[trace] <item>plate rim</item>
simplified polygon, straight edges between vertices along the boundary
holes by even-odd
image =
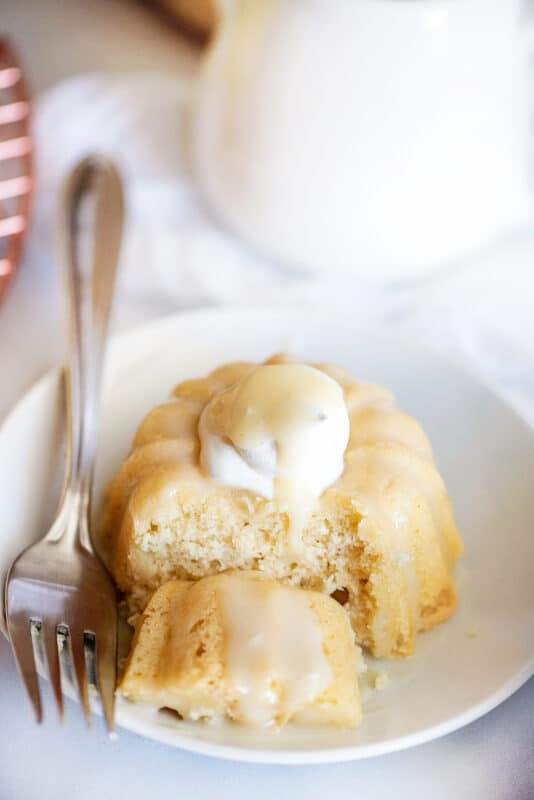
[[[157,733],[153,736],[148,736],[143,730],[143,723],[135,721],[127,726],[121,724],[119,715],[118,724],[133,733],[171,747],[228,761],[275,765],[295,765],[328,764],[362,760],[401,751],[439,739],[464,727],[488,714],[519,690],[534,674],[534,653],[530,663],[484,701],[442,723],[427,728],[422,731],[367,745],[358,745],[302,750],[243,749],[237,746],[208,742],[182,734],[179,741],[172,741],[163,734]]]

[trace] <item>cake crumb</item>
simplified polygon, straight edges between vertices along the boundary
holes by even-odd
[[[466,631],[466,636],[470,638],[476,638],[478,635],[478,631],[475,627],[471,627],[470,629]]]
[[[383,690],[388,687],[390,683],[390,679],[387,673],[381,672],[375,675],[374,680],[374,689],[379,691]]]

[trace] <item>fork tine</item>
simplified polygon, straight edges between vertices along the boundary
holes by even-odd
[[[114,713],[115,709],[116,661],[116,626],[111,624],[96,637],[96,659],[97,681],[104,715],[110,736],[115,735],[115,722]]]
[[[31,633],[31,622],[28,617],[21,614],[14,617],[8,617],[8,631],[16,662],[35,713],[37,722],[41,723],[43,717],[39,685],[35,662],[33,643]]]
[[[70,649],[78,686],[78,692],[88,727],[92,727],[92,715],[89,700],[84,641],[84,632],[79,630],[75,631],[70,627]]]
[[[63,696],[61,683],[60,664],[57,639],[57,626],[43,623],[41,631],[46,655],[49,676],[52,686],[57,704],[60,720],[63,721],[64,709]]]

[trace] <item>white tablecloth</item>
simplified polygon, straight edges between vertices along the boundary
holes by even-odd
[[[327,794],[375,798],[519,800],[534,798],[534,684],[532,680],[498,709],[459,732],[412,750],[356,763],[316,767],[266,767],[232,764],[189,755],[122,732],[116,742],[109,743],[100,723],[88,734],[74,705],[68,704],[66,725],[60,730],[51,706],[43,729],[35,727],[6,642],[0,639],[0,800],[116,799],[120,794],[133,800],[177,794],[200,798],[283,797],[322,798]],[[185,176],[177,173],[171,187],[152,176],[141,176],[126,166],[133,215],[146,203],[147,191],[176,216],[176,225],[159,252],[143,248],[147,236],[160,237],[163,231],[146,228],[140,237],[132,226],[128,240],[127,271],[117,303],[115,327],[125,327],[185,305],[245,301],[260,295],[274,301],[292,299],[304,303],[346,300],[354,308],[380,303],[392,322],[430,340],[483,375],[523,413],[534,422],[534,281],[531,266],[534,262],[534,233],[528,231],[500,244],[461,269],[449,272],[423,285],[385,289],[298,280],[248,252],[212,222],[190,193]],[[16,34],[22,55],[27,52],[31,76],[40,89],[72,73],[98,69],[126,73],[150,67],[175,73],[177,83],[191,72],[195,57],[135,6],[127,7],[115,0],[18,2],[4,1],[1,24]],[[0,418],[41,373],[62,359],[61,294],[49,236],[50,210],[57,175],[41,165],[41,186],[34,228],[21,272],[0,314]],[[158,277],[147,292],[142,270],[134,265],[153,256]],[[63,101],[59,95],[49,95],[40,123],[53,103]],[[79,93],[95,87],[83,81],[68,91]],[[128,94],[132,84],[117,78],[118,91]],[[169,257],[178,252],[175,275],[169,268]],[[225,280],[216,270],[225,264]],[[144,37],[143,49],[136,46],[140,36]]]

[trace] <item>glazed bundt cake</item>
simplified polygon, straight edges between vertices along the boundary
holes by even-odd
[[[335,434],[341,446],[340,476],[306,507],[298,524],[298,548],[290,506],[276,492],[226,485],[207,471],[213,461],[206,445],[201,458],[199,426],[217,424],[218,406],[237,391],[258,372],[257,363],[232,363],[215,370],[208,377],[179,384],[170,400],[149,413],[137,431],[131,453],[109,487],[104,528],[111,548],[113,572],[133,616],[143,610],[152,592],[171,579],[194,580],[230,570],[256,570],[275,580],[332,595],[345,605],[358,643],[375,656],[405,656],[414,652],[417,632],[445,620],[455,609],[454,565],[462,549],[447,491],[435,465],[428,440],[415,421],[396,407],[392,394],[384,388],[357,381],[344,370],[322,364],[307,368],[326,402],[337,403],[333,386],[319,385],[317,370],[336,387],[347,415],[346,432],[340,414]],[[263,469],[234,442],[236,450],[265,482]],[[292,364],[290,358],[279,356],[269,360],[268,365]],[[298,408],[311,415],[305,392]],[[229,444],[224,433],[216,441],[221,449]],[[252,407],[246,406],[243,414],[255,416]],[[261,450],[268,462],[273,453]],[[294,389],[287,396],[294,406]],[[316,420],[326,420],[327,414],[319,413]],[[321,468],[320,458],[310,455]]]
[[[127,699],[153,707],[174,709],[185,719],[220,719],[225,717],[243,724],[280,727],[289,721],[300,724],[355,726],[362,720],[357,674],[362,669],[362,659],[347,617],[340,605],[326,595],[279,584],[260,573],[242,572],[208,577],[195,582],[175,580],[164,583],[153,595],[140,620],[119,690]]]

